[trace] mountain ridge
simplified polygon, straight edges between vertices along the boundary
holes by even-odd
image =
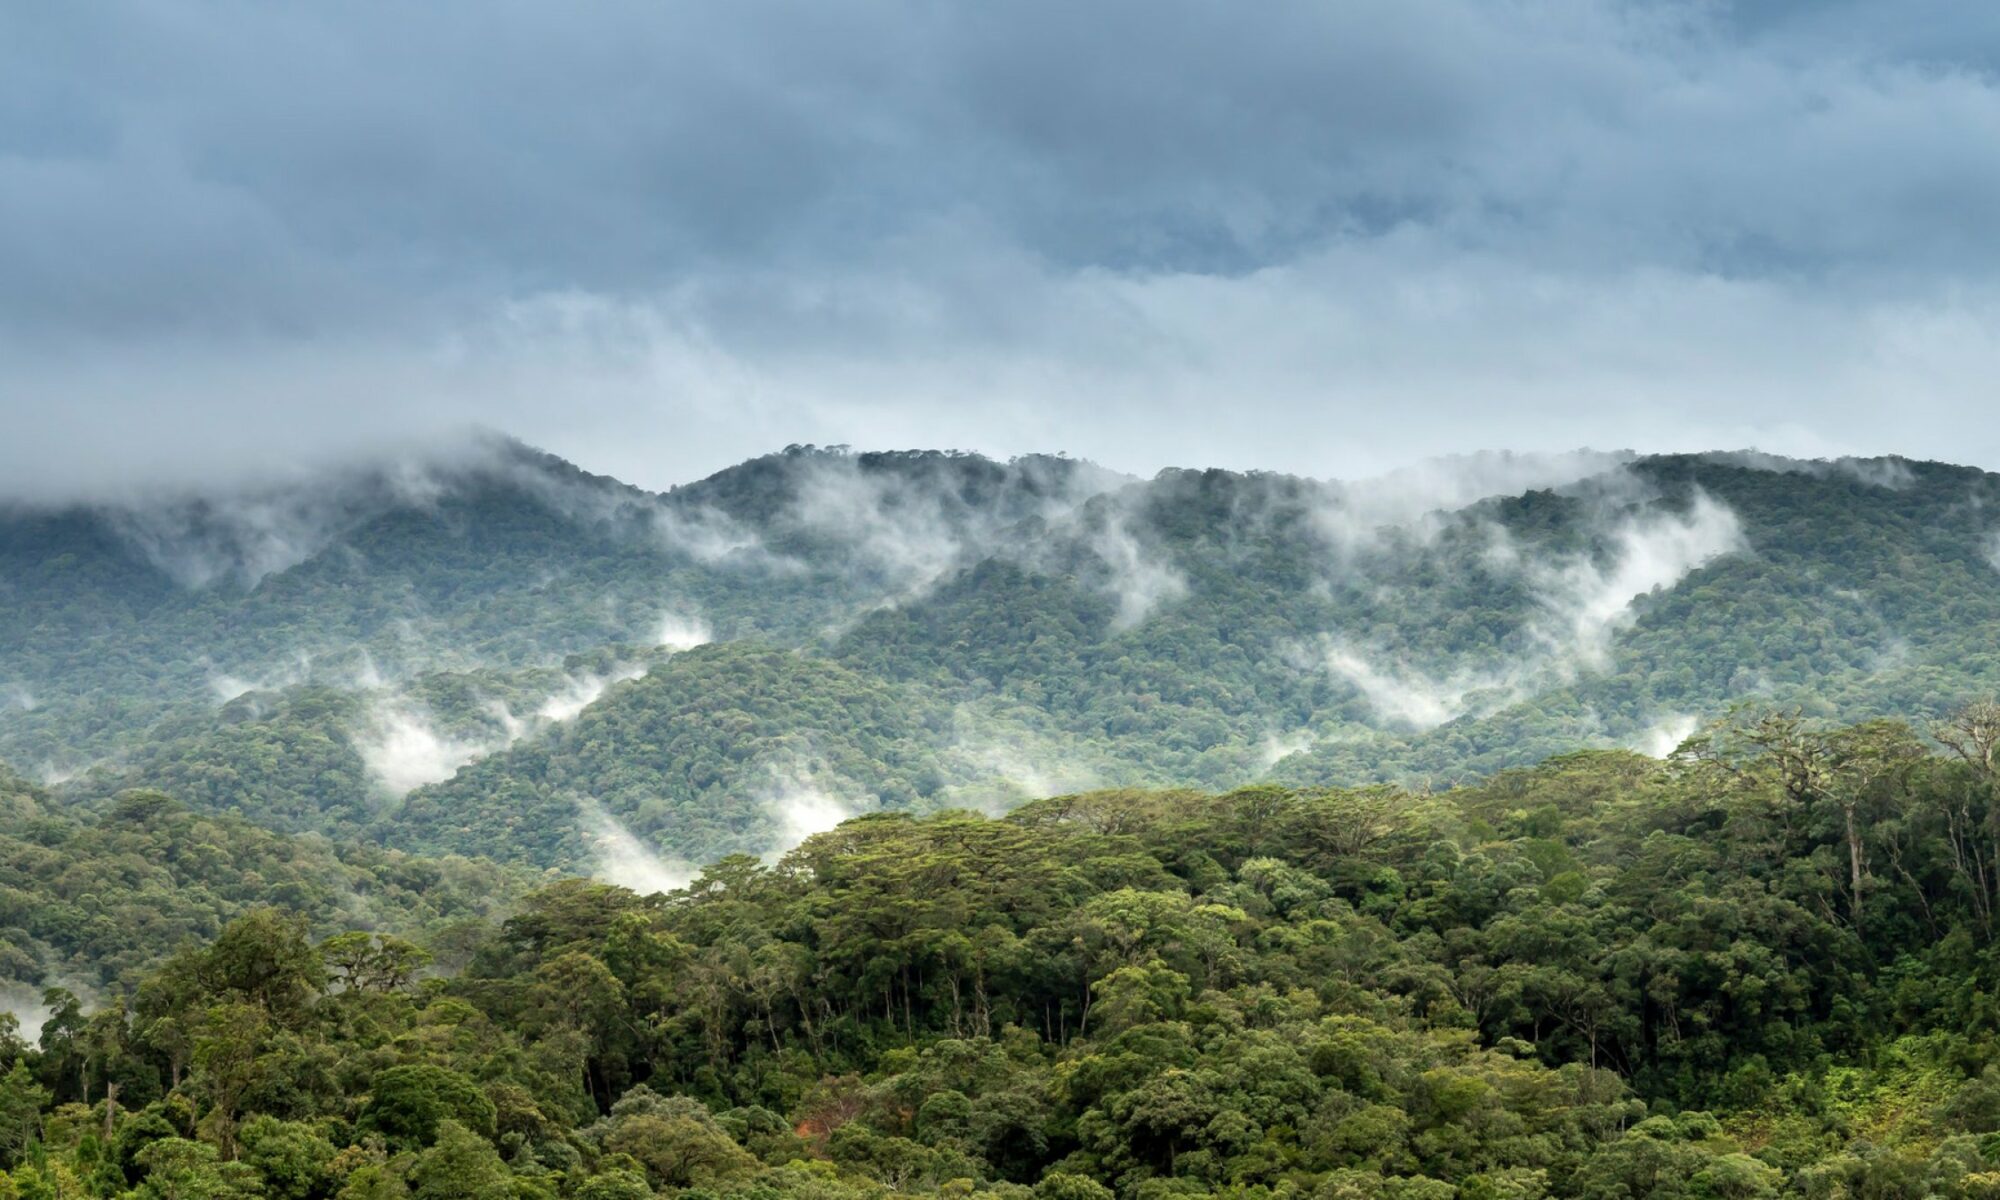
[[[255,577],[139,570],[146,546],[65,512],[0,512],[1,692],[0,750],[90,808],[137,780],[162,780],[194,802],[276,827],[590,870],[603,845],[629,834],[669,859],[765,852],[799,833],[782,797],[811,794],[814,820],[879,807],[1001,807],[1047,790],[1106,784],[1221,788],[1263,777],[1301,785],[1489,772],[1583,744],[1659,747],[1735,702],[1810,703],[1829,716],[1922,715],[2000,688],[2000,661],[1981,631],[2000,629],[2000,568],[1990,554],[2000,478],[1976,469],[1898,459],[1788,460],[1753,453],[1482,455],[1347,484],[1264,472],[1168,469],[1144,480],[1057,455],[998,461],[964,452],[789,447],[660,494],[633,488],[506,439],[490,460],[451,476],[369,475],[401,500],[385,508],[335,487],[336,513],[367,513],[294,563]],[[309,506],[294,495],[231,514],[274,545]],[[546,814],[532,848],[475,829],[511,805]],[[744,729],[741,740],[668,737],[675,723]],[[850,713],[810,701],[816,687],[855,701]],[[731,710],[688,707],[702,694],[734,697]]]

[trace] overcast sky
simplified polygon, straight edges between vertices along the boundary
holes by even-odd
[[[1071,452],[1137,472],[1179,463],[1364,476],[1425,455],[1484,449],[1757,447],[1807,455],[1896,452],[2000,467],[2000,7],[1940,0],[1622,4],[1596,0],[1196,3],[1162,0],[580,2],[107,3],[0,8],[0,491],[50,494],[125,480],[266,467],[352,446],[484,423],[642,485],[665,486],[790,442]]]

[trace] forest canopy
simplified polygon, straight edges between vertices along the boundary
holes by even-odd
[[[645,895],[579,877],[532,889],[504,915],[437,927],[450,903],[431,886],[384,896],[408,912],[374,929],[335,929],[342,912],[308,902],[325,877],[290,884],[256,866],[267,893],[141,972],[111,971],[92,1005],[52,986],[38,1031],[0,1036],[0,1188],[18,1196],[865,1197],[896,1193],[1144,1200],[1165,1197],[1547,1197],[1988,1196],[2000,1179],[1999,708],[1975,705],[1925,733],[1891,721],[1828,727],[1782,711],[1711,726],[1665,763],[1622,751],[1583,751],[1446,792],[1260,786],[1228,792],[1109,790],[1031,802],[998,819],[965,811],[862,815],[768,863],[740,855],[715,861],[685,891]],[[195,819],[163,797],[135,794],[75,837],[93,851],[178,845]],[[217,849],[273,836],[223,822],[199,834]],[[84,909],[131,890],[108,873]]]

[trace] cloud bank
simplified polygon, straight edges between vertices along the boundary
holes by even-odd
[[[1004,455],[1058,447],[1142,472],[1173,462],[1359,478],[1419,457],[1486,448],[1757,446],[1810,457],[1897,452],[2000,464],[2000,434],[1976,419],[2000,358],[2000,24],[1976,7],[1946,4],[1410,0],[1236,10],[1188,1],[935,7],[904,0],[603,3],[587,15],[524,4],[158,5],[119,1],[24,9],[0,50],[0,351],[8,363],[0,476],[9,491],[43,494],[302,460],[388,429],[408,438],[479,420],[656,489],[789,442],[959,446]],[[252,567],[289,556],[285,513],[273,513]]]

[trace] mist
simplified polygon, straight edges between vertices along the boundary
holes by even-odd
[[[1332,635],[1324,635],[1320,644],[1320,662],[1329,673],[1354,688],[1375,714],[1388,725],[1421,732],[1440,726],[1474,710],[1474,698],[1485,698],[1487,708],[1496,708],[1520,696],[1525,677],[1519,673],[1497,674],[1463,668],[1443,677],[1434,677],[1416,669],[1379,662]]]
[[[1735,511],[1697,489],[1683,511],[1658,506],[1646,498],[1646,488],[1619,465],[1609,472],[1571,481],[1591,505],[1597,550],[1551,555],[1517,543],[1504,527],[1479,519],[1488,542],[1483,565],[1501,577],[1518,579],[1528,587],[1536,607],[1521,631],[1527,642],[1499,660],[1441,666],[1411,662],[1404,653],[1364,646],[1338,631],[1324,633],[1299,656],[1353,688],[1379,720],[1390,727],[1422,732],[1468,715],[1484,715],[1585,675],[1607,673],[1613,666],[1616,639],[1640,620],[1642,600],[1723,557],[1751,549]],[[1404,504],[1402,511],[1436,530],[1459,516],[1428,506],[1428,499]],[[1457,496],[1480,490],[1488,483],[1477,479],[1456,490]],[[1369,532],[1371,539],[1389,527],[1379,526]],[[1420,488],[1402,494],[1422,497]],[[1448,484],[1438,494],[1455,494]]]
[[[1267,733],[1257,747],[1256,761],[1260,770],[1268,772],[1285,760],[1295,755],[1306,753],[1313,749],[1318,742],[1311,732],[1306,730],[1297,730],[1285,733]]]
[[[1486,498],[1518,495],[1526,491],[1564,488],[1590,478],[1614,474],[1636,456],[1630,451],[1602,452],[1582,448],[1573,451],[1520,453],[1491,451],[1421,460],[1374,477],[1347,482],[1333,481],[1325,485],[1310,512],[1313,525],[1335,549],[1344,553],[1376,545],[1388,530],[1402,530],[1426,540],[1464,509]]]
[[[798,764],[782,765],[772,764],[758,797],[764,813],[774,830],[762,856],[768,861],[774,861],[813,835],[830,831],[842,822],[867,810],[868,804],[835,793],[810,770]]]
[[[606,674],[587,673],[568,677],[563,687],[543,701],[536,711],[537,716],[546,721],[561,722],[573,719],[587,707],[597,701],[612,684],[642,678],[646,673],[645,668],[634,665],[628,665]]]
[[[434,716],[422,707],[398,696],[378,700],[370,709],[364,729],[349,735],[371,776],[389,793],[399,798],[424,785],[445,781],[477,758],[505,746],[508,738],[484,739],[455,736],[441,731]]]
[[[1161,606],[1186,596],[1189,586],[1181,573],[1142,543],[1133,531],[1127,516],[1122,513],[1105,521],[1089,539],[1088,544],[1107,570],[1110,588],[1118,604],[1112,628],[1121,630],[1135,628]]]
[[[313,656],[302,651],[297,653],[290,664],[251,677],[222,671],[208,677],[209,690],[218,704],[225,705],[245,695],[262,692],[276,692],[301,683],[312,677]],[[380,687],[381,680],[371,661],[365,661],[352,683],[366,687]]]
[[[0,1012],[13,1016],[18,1023],[20,1036],[31,1045],[36,1042],[44,1024],[50,1015],[50,1010],[42,1000],[44,988],[11,982],[0,982]]]
[[[508,443],[493,435],[467,432],[360,454],[334,455],[244,479],[228,473],[197,483],[148,484],[142,478],[88,491],[54,492],[36,497],[41,503],[88,503],[151,563],[183,587],[197,590],[227,582],[244,588],[307,561],[365,523],[397,507],[428,507],[444,494],[505,460]]]
[[[708,624],[699,617],[673,612],[662,614],[655,632],[655,644],[671,651],[680,652],[708,644],[713,638]]]
[[[652,509],[650,515],[654,536],[663,547],[687,555],[699,563],[713,565],[731,562],[768,569],[796,569],[796,564],[769,553],[757,533],[715,509],[707,507],[682,508],[663,504]]]
[[[1633,746],[1639,752],[1658,759],[1668,758],[1690,737],[1700,728],[1700,719],[1690,714],[1674,713],[1664,716],[1640,733]]]
[[[593,799],[580,797],[577,802],[585,833],[594,853],[591,874],[602,881],[629,889],[641,895],[678,891],[687,887],[699,874],[698,870],[685,862],[660,856],[651,850]]]
[[[947,759],[977,782],[967,786],[989,811],[997,813],[1015,801],[1088,791],[1104,784],[1102,765],[1087,761],[1084,752],[965,704],[954,709],[952,736],[943,749]]]
[[[1634,600],[1679,583],[1688,574],[1722,556],[1748,548],[1739,518],[1732,510],[1697,491],[1686,513],[1651,513],[1622,520],[1610,534],[1609,562],[1583,556],[1548,564],[1529,564],[1526,569],[1536,587],[1547,617],[1535,626],[1535,634],[1548,646],[1556,662],[1600,671],[1609,666],[1612,638],[1637,620]]]
[[[1842,476],[1866,485],[1893,491],[1902,490],[1914,483],[1914,476],[1906,462],[1894,457],[1883,456],[1866,458],[1847,456],[1830,459],[1800,459],[1754,450],[1708,452],[1701,456],[1707,460],[1767,472],[1816,476]]]

